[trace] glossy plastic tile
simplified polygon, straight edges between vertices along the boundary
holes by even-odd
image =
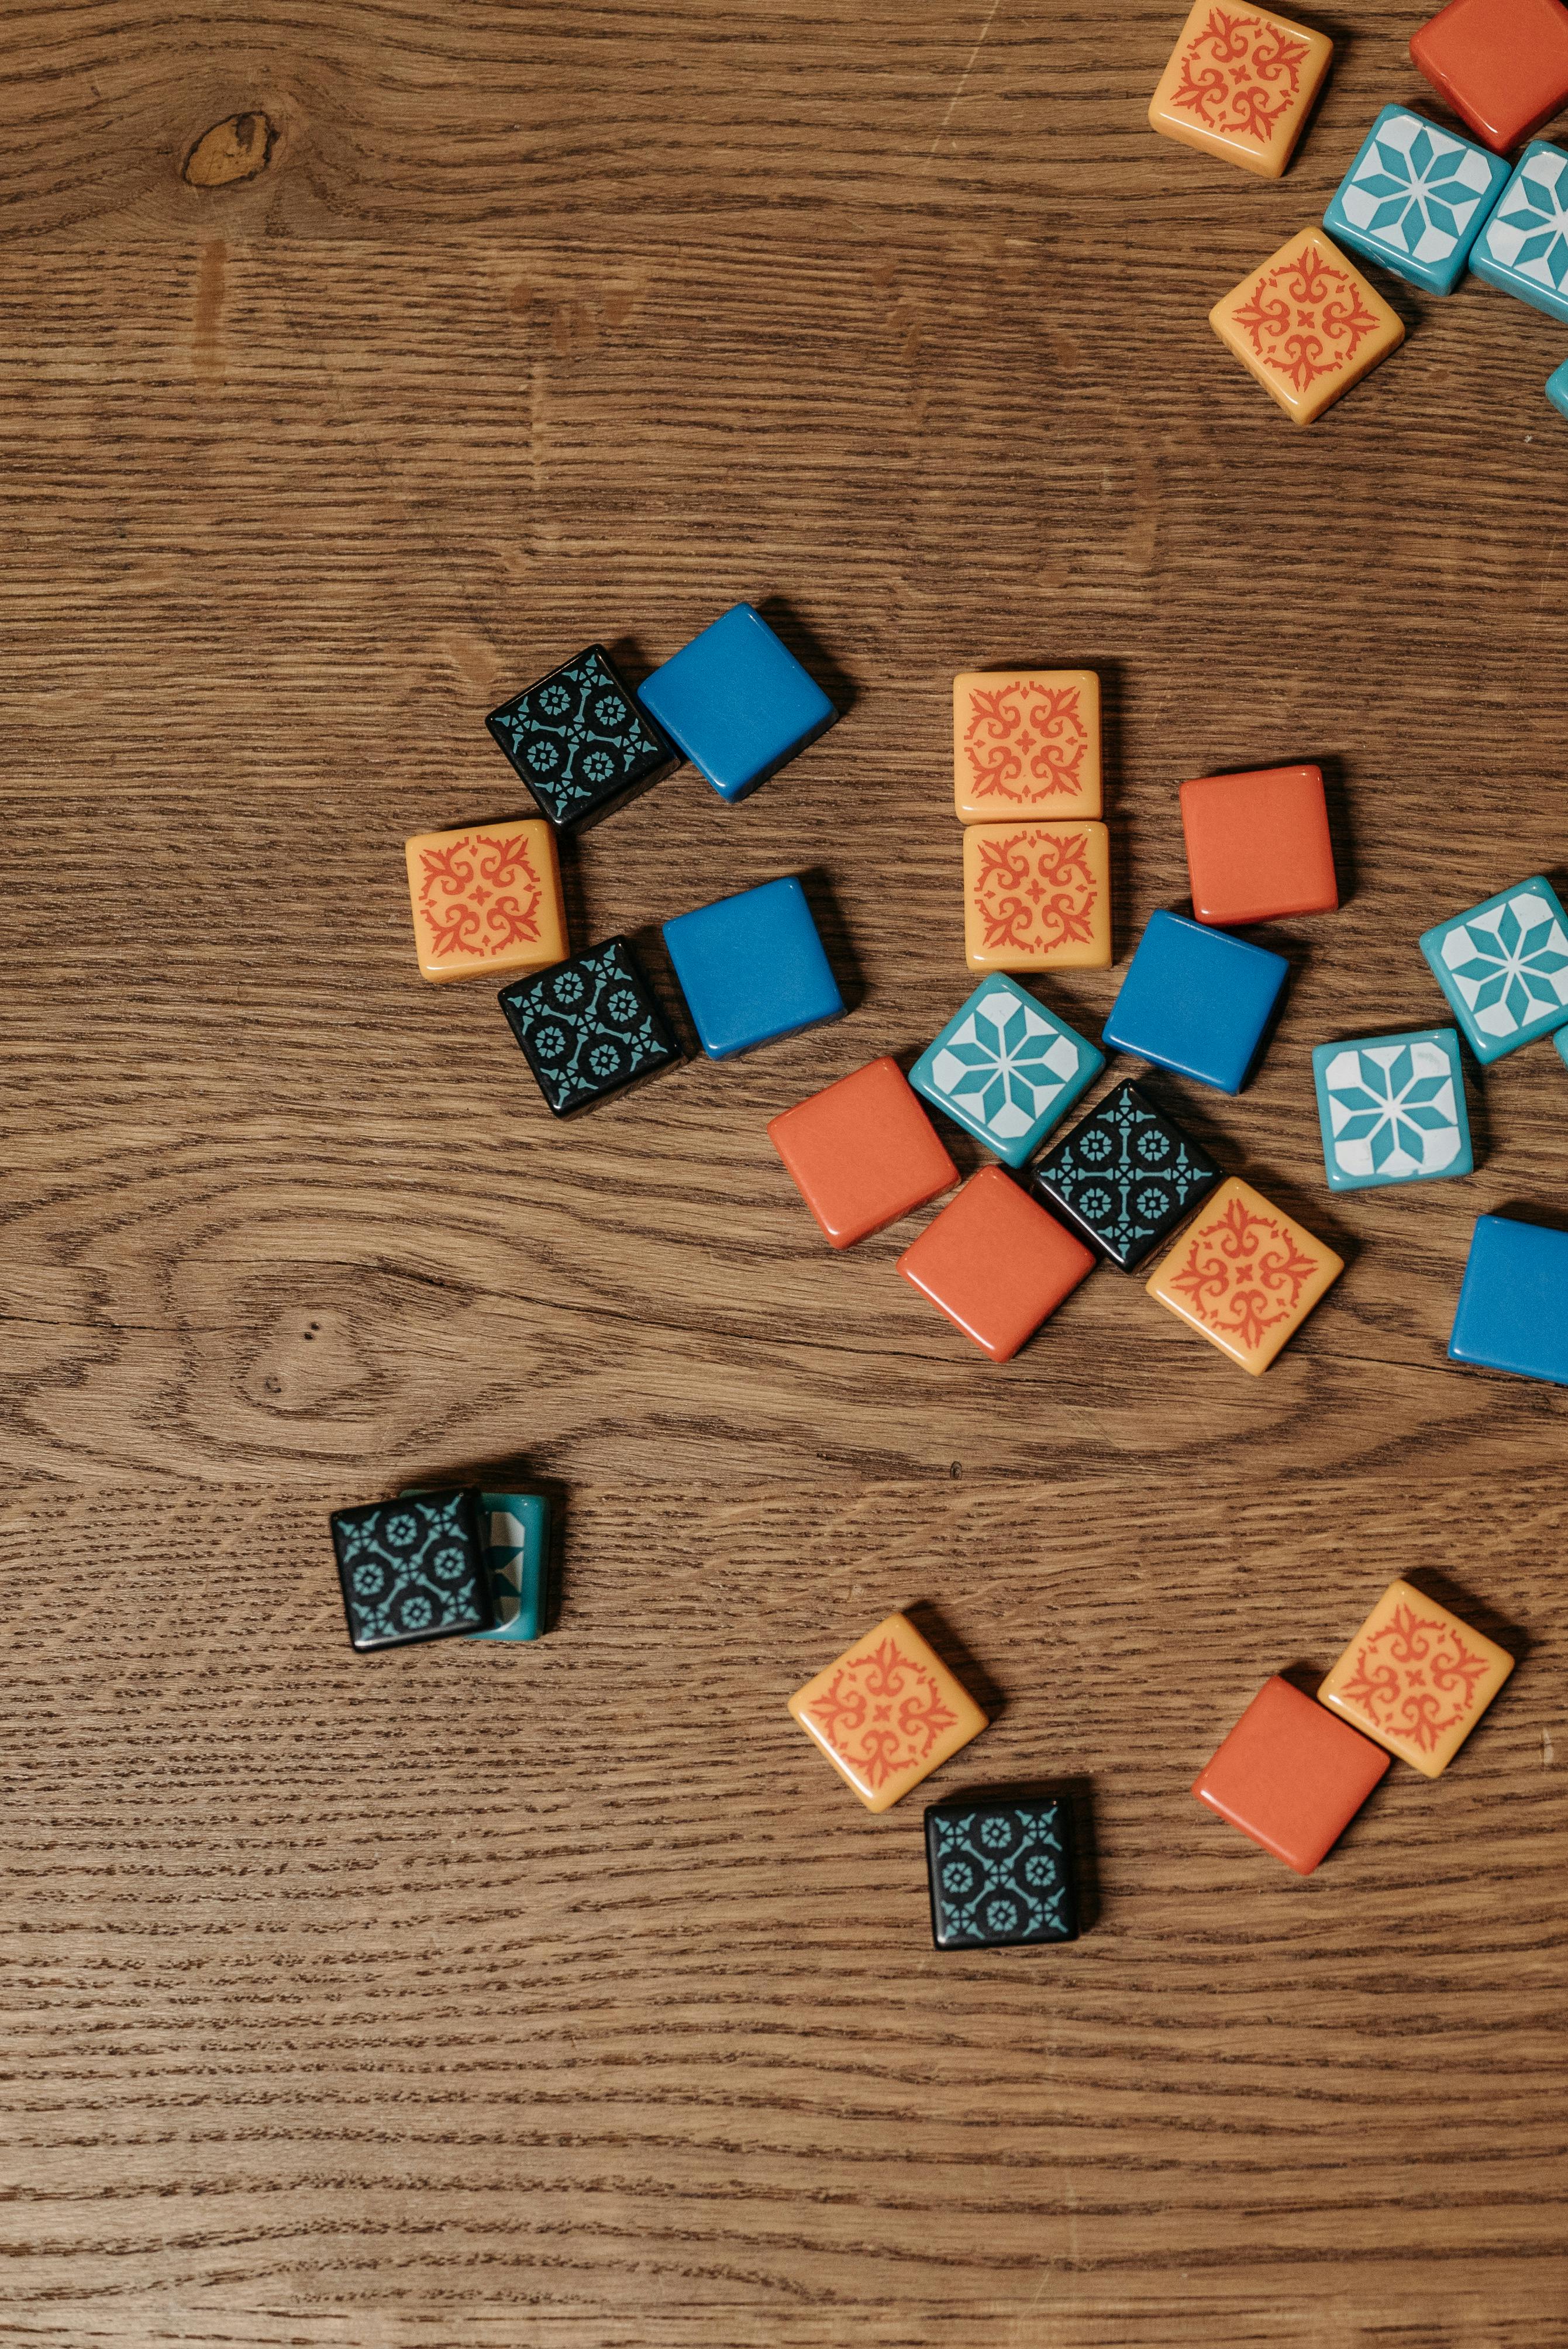
[[[1150,920],[1103,1030],[1103,1041],[1124,1052],[1233,1095],[1243,1089],[1260,1059],[1290,968],[1284,957],[1180,916],[1158,910]]]
[[[909,1079],[914,1089],[1009,1164],[1019,1167],[1104,1066],[1104,1055],[1011,978],[997,973],[987,977],[916,1062]]]
[[[1321,769],[1312,764],[1211,777],[1183,782],[1180,796],[1194,916],[1209,925],[1239,926],[1336,909],[1338,897]]]
[[[1314,1872],[1389,1767],[1389,1755],[1280,1677],[1269,1679],[1191,1787],[1195,1797],[1301,1876]]]
[[[1502,154],[1518,146],[1568,103],[1568,13],[1553,0],[1453,0],[1411,36],[1410,55],[1418,68],[1488,146]]]
[[[1554,1033],[1553,1040],[1560,1058],[1568,1065],[1568,1028],[1559,1030]]]
[[[1032,1199],[1000,1166],[991,1166],[973,1176],[899,1259],[897,1270],[976,1345],[998,1362],[1008,1361],[1095,1266],[1096,1257]]]
[[[799,881],[789,875],[695,910],[663,925],[665,942],[703,1049],[712,1059],[724,1059],[841,1016],[844,1006]]]
[[[1472,248],[1470,268],[1482,280],[1560,320],[1568,320],[1568,150],[1544,140],[1530,144]]]
[[[1313,1067],[1326,1174],[1331,1190],[1346,1191],[1469,1175],[1474,1169],[1458,1034],[1449,1028],[1319,1045],[1313,1052]]]
[[[1046,1208],[1088,1245],[1126,1271],[1132,1271],[1196,1209],[1220,1179],[1220,1170],[1201,1148],[1132,1081],[1117,1087],[1033,1169],[1033,1187]]]
[[[1086,669],[962,673],[954,679],[955,808],[961,823],[993,822],[1022,816],[1099,818],[1102,802],[1100,697],[1099,676]]]
[[[402,1495],[392,1501],[350,1507],[333,1514],[330,1523],[351,1642],[361,1652],[469,1633],[489,1627],[493,1619],[490,1581],[485,1567],[477,1495],[469,1489]]]
[[[645,975],[625,939],[614,940],[500,991],[500,1003],[551,1111],[559,1117],[595,1105],[648,1075],[677,1063],[682,1054]]]
[[[1560,415],[1568,418],[1568,361],[1564,361],[1548,378],[1544,388],[1547,398]]]
[[[752,605],[741,602],[728,610],[648,678],[638,692],[639,703],[727,801],[743,798],[830,727],[838,715],[828,698]]]
[[[957,1183],[958,1171],[893,1059],[882,1057],[771,1120],[768,1133],[806,1204],[834,1248],[847,1247],[882,1229]]]
[[[554,834],[549,823],[529,819],[415,836],[405,843],[418,966],[426,978],[439,983],[543,968],[563,959],[570,951]]]
[[[1322,33],[1254,7],[1196,0],[1150,102],[1149,119],[1155,131],[1214,154],[1260,176],[1277,177],[1284,173],[1330,63],[1333,45]]]
[[[472,1636],[491,1640],[533,1641],[548,1629],[552,1523],[549,1503],[542,1495],[483,1493],[480,1500],[485,1526],[484,1557],[495,1617],[494,1627]]]
[[[1319,1687],[1318,1700],[1358,1730],[1431,1779],[1442,1775],[1513,1669],[1514,1658],[1404,1580],[1392,1583]]]
[[[1568,1232],[1500,1216],[1484,1216],[1477,1219],[1448,1350],[1451,1360],[1568,1386]]]
[[[1238,1177],[1223,1182],[1147,1283],[1148,1292],[1252,1375],[1262,1375],[1345,1268],[1336,1254]]]
[[[1403,343],[1405,328],[1398,316],[1321,230],[1303,230],[1221,300],[1210,313],[1210,323],[1224,343],[1298,426],[1311,423]]]
[[[1426,932],[1419,940],[1420,948],[1477,1058],[1485,1065],[1568,1022],[1568,917],[1549,882],[1534,875]]]
[[[1439,297],[1450,295],[1465,274],[1470,252],[1509,175],[1508,165],[1485,148],[1401,105],[1383,108],[1325,214],[1325,225],[1337,243]]]
[[[883,1813],[987,1726],[987,1717],[904,1616],[894,1612],[842,1654],[789,1700],[789,1713],[815,1741],[870,1811]]]
[[[1070,1806],[1063,1797],[995,1795],[983,1798],[957,1798],[926,1808],[925,1832],[934,1942],[939,1950],[973,1950],[1066,1942],[1078,1938],[1078,1913],[1074,1876]]]
[[[1112,960],[1108,831],[1102,823],[970,823],[964,832],[965,947],[967,965],[974,971],[1108,968]]]
[[[543,817],[562,832],[593,823],[665,769],[676,756],[673,746],[643,709],[602,646],[594,645],[490,713],[485,721],[490,732],[528,787]]]

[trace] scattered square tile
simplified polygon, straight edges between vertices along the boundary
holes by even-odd
[[[839,1017],[845,1009],[800,882],[789,875],[694,910],[663,925],[663,936],[703,1049],[712,1059],[724,1059]]]
[[[1206,150],[1260,176],[1277,177],[1284,173],[1330,63],[1333,45],[1325,35],[1256,7],[1196,0],[1150,102],[1148,119],[1161,134]]]
[[[1478,144],[1405,107],[1391,104],[1382,109],[1325,213],[1325,225],[1336,241],[1435,295],[1449,295],[1465,274],[1470,250],[1510,173],[1507,164]]]
[[[1108,968],[1112,960],[1108,830],[1100,822],[967,824],[964,833],[966,961],[973,971]]]
[[[485,720],[488,730],[529,789],[543,817],[560,832],[576,828],[601,815],[668,767],[677,754],[645,712],[602,646],[593,645],[490,712]]]
[[[1096,1257],[1031,1198],[1001,1167],[993,1165],[974,1175],[898,1260],[897,1270],[978,1347],[997,1362],[1009,1360],[1096,1265]]]
[[[1336,909],[1339,903],[1322,772],[1315,764],[1210,777],[1183,782],[1180,796],[1194,916],[1206,924],[1228,927]]]
[[[1006,975],[994,974],[985,978],[913,1066],[909,1079],[913,1089],[1011,1165],[1019,1167],[1104,1066],[1104,1055]]]
[[[1389,1766],[1389,1755],[1280,1677],[1272,1677],[1264,1685],[1194,1783],[1191,1792],[1202,1803],[1300,1875],[1311,1874],[1338,1839]]]
[[[1312,1055],[1327,1182],[1333,1191],[1346,1191],[1469,1175],[1474,1169],[1458,1034],[1448,1028],[1319,1045]]]
[[[1514,1668],[1513,1657],[1402,1578],[1390,1585],[1317,1690],[1319,1701],[1360,1732],[1431,1779],[1441,1775]]]
[[[1033,1171],[1033,1185],[1044,1206],[1088,1246],[1126,1271],[1132,1271],[1199,1206],[1221,1178],[1220,1168],[1134,1081],[1122,1082],[1042,1159]]]
[[[570,952],[554,834],[550,825],[539,820],[521,820],[415,836],[405,843],[418,965],[425,978],[437,983],[542,968],[561,960]]]
[[[770,1121],[768,1133],[806,1204],[832,1247],[842,1249],[873,1235],[957,1183],[958,1172],[895,1061],[882,1056]]]
[[[733,802],[745,796],[830,727],[838,715],[829,698],[753,606],[742,602],[732,607],[649,677],[639,691],[639,703],[724,798]]]
[[[1478,1059],[1485,1065],[1568,1022],[1568,917],[1549,882],[1535,875],[1424,933],[1420,948]]]
[[[492,1628],[471,1636],[490,1640],[534,1641],[548,1630],[552,1526],[550,1505],[542,1495],[532,1494],[486,1494],[480,1495],[480,1508],[485,1527],[484,1553],[495,1620]]]
[[[1503,154],[1517,147],[1568,103],[1568,14],[1553,0],[1453,0],[1411,36],[1410,54],[1418,68],[1485,144]]]
[[[907,1618],[894,1612],[790,1697],[787,1710],[822,1751],[870,1811],[883,1813],[987,1726],[987,1717]]]
[[[1290,968],[1284,957],[1182,916],[1158,910],[1150,919],[1103,1030],[1103,1041],[1124,1052],[1233,1095],[1242,1090],[1260,1060]]]
[[[1251,1374],[1261,1375],[1309,1315],[1345,1267],[1336,1255],[1246,1184],[1232,1176],[1222,1185],[1147,1283],[1147,1291]]]
[[[330,1522],[351,1643],[361,1652],[469,1633],[490,1627],[493,1618],[476,1495],[466,1488],[400,1496],[392,1501],[351,1507],[334,1513]]]
[[[1477,1219],[1448,1350],[1451,1360],[1568,1386],[1568,1232],[1501,1216],[1483,1216]]]
[[[1073,1866],[1070,1807],[1065,1798],[1020,1795],[954,1799],[926,1808],[925,1831],[934,1941],[939,1950],[972,1950],[1072,1941],[1079,1930]]]
[[[678,1062],[682,1055],[646,978],[625,939],[615,939],[501,990],[498,999],[552,1112],[561,1117],[593,1106],[644,1077]]]
[[[1099,818],[1102,802],[1100,691],[1099,675],[1090,670],[1021,670],[960,673],[954,682],[955,807],[960,823],[994,822],[1019,816]]]
[[[1531,143],[1472,246],[1470,266],[1476,276],[1560,320],[1568,320],[1568,150],[1544,140]]]
[[[1211,325],[1222,340],[1297,425],[1310,424],[1401,344],[1406,331],[1400,317],[1323,232],[1304,229],[1221,300],[1210,313]]]

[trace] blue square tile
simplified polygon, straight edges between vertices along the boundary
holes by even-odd
[[[1347,1191],[1469,1175],[1473,1164],[1458,1034],[1449,1028],[1323,1044],[1314,1049],[1313,1066],[1326,1174],[1331,1190]]]
[[[915,1063],[908,1079],[914,1090],[1012,1166],[1020,1166],[1106,1063],[1101,1053],[1009,977],[988,975]]]
[[[1450,1359],[1568,1386],[1568,1233],[1499,1216],[1484,1216],[1477,1219],[1449,1348]]]
[[[547,1628],[551,1539],[551,1512],[548,1501],[542,1495],[485,1493],[480,1496],[484,1538],[484,1557],[495,1617],[494,1628],[471,1636],[490,1640],[531,1641],[539,1639]]]
[[[1103,1030],[1102,1040],[1127,1053],[1233,1094],[1242,1091],[1262,1053],[1264,1043],[1290,968],[1284,957],[1179,916],[1160,910],[1151,916]]]
[[[703,1049],[711,1059],[724,1059],[840,1016],[845,1009],[799,881],[791,875],[682,915],[663,926],[664,938]]]
[[[1510,174],[1509,165],[1468,137],[1433,123],[1408,108],[1392,105],[1383,108],[1325,214],[1325,225],[1341,243],[1436,295],[1449,295],[1464,274],[1470,250]]]
[[[1074,1878],[1070,1807],[1065,1798],[1019,1795],[953,1798],[925,1810],[926,1847],[934,1940],[938,1950],[977,1950],[1075,1940],[1080,1930]]]
[[[1568,321],[1568,152],[1548,140],[1536,140],[1529,144],[1472,248],[1470,265],[1477,276],[1559,319]]]
[[[1534,875],[1423,934],[1419,946],[1479,1061],[1486,1064],[1568,1022],[1568,917],[1547,880]]]
[[[745,602],[735,605],[648,678],[637,693],[642,705],[727,801],[739,800],[826,730],[838,715],[830,700],[755,609]]]

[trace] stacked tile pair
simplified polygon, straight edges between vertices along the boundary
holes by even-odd
[[[1311,1699],[1281,1677],[1271,1677],[1194,1783],[1193,1795],[1301,1876],[1313,1873],[1398,1757],[1430,1779],[1444,1773],[1513,1669],[1512,1656],[1407,1581],[1390,1585]]]
[[[1035,669],[959,674],[954,683],[955,812],[963,828],[965,960],[975,972],[1108,968],[1111,959],[1109,834],[1102,817],[1100,679],[1092,670]]]
[[[407,1491],[392,1500],[346,1508],[332,1515],[331,1529],[351,1644],[362,1653],[459,1636],[499,1641],[532,1641],[548,1629],[551,1597],[551,1513],[548,1500],[537,1494],[500,1494],[459,1487]]]

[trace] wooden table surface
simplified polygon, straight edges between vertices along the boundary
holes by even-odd
[[[1180,12],[1044,0],[843,0],[835,7],[619,0],[15,0],[0,29],[5,1189],[5,2066],[10,2142],[0,2336],[58,2347],[972,2349],[970,2344],[1558,2349],[1568,2334],[1563,2039],[1564,1393],[1450,1367],[1444,1347],[1475,1214],[1563,1215],[1568,1072],[1547,1047],[1502,1061],[1471,1092],[1481,1164],[1470,1182],[1329,1198],[1308,1064],[1315,1041],[1439,1019],[1417,933],[1515,878],[1563,866],[1568,430],[1541,396],[1568,335],[1473,281],[1445,303],[1383,284],[1411,327],[1408,346],[1314,429],[1295,431],[1211,335],[1211,303],[1325,204],[1378,104],[1422,93],[1394,1],[1315,14],[1340,44],[1327,95],[1283,184],[1153,138],[1143,118]],[[1284,927],[1295,983],[1264,1071],[1242,1098],[1169,1088],[1195,1134],[1349,1257],[1346,1277],[1263,1381],[1248,1380],[1107,1268],[1009,1368],[987,1364],[892,1274],[913,1226],[830,1254],[766,1142],[768,1117],[881,1051],[911,1058],[965,994],[948,724],[954,669],[1092,663],[1106,685],[1119,969],[1048,980],[1049,1000],[1095,1030],[1147,915],[1186,893],[1175,782],[1211,770],[1316,758],[1331,778],[1345,910]],[[738,596],[758,600],[845,709],[839,728],[738,809],[685,769],[567,854],[573,934],[583,944],[791,870],[806,874],[851,1016],[735,1064],[691,1063],[586,1123],[552,1123],[484,985],[431,988],[413,965],[401,843],[408,833],[518,812],[518,789],[480,724],[492,703],[597,636],[643,675]],[[893,1606],[912,1607],[996,1719],[929,1788],[1052,1777],[1092,1816],[1098,1921],[1072,1949],[939,1958],[929,1945],[919,1797],[869,1817],[784,1715],[788,1693]],[[1439,1783],[1397,1765],[1319,1875],[1299,1881],[1191,1803],[1189,1781],[1269,1671],[1325,1667],[1394,1574],[1408,1573],[1524,1657],[1502,1701]],[[563,1610],[540,1647],[349,1652],[325,1527],[328,1509],[428,1477],[538,1482],[565,1515]],[[201,133],[239,112],[213,162],[182,171]]]

